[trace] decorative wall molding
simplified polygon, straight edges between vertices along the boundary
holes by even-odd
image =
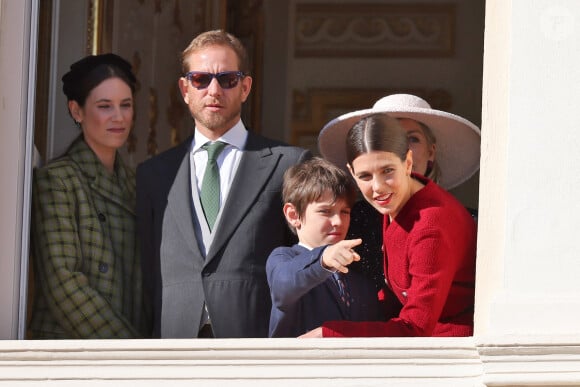
[[[508,337],[425,338],[282,339],[227,339],[129,340],[0,341],[0,386],[10,385],[29,386],[50,382],[65,386],[125,386],[129,385],[150,386],[210,386],[221,385],[252,386],[325,386],[446,386],[551,386],[580,385],[580,341],[578,337],[539,337],[512,336]]]
[[[371,108],[377,100],[384,96],[395,93],[407,93],[419,96],[427,101],[433,108],[442,110],[449,111],[452,105],[452,96],[448,91],[440,89],[414,88],[391,88],[387,87],[376,89],[353,89],[333,88],[298,90],[293,91],[291,143],[296,145],[304,147],[317,154],[317,140],[319,132],[327,122],[345,113],[357,110]]]
[[[475,343],[479,353],[479,358],[484,367],[482,381],[485,386],[503,387],[520,386],[580,386],[580,341],[578,336],[561,335],[525,336],[508,335],[504,336],[483,337],[475,338]]]
[[[455,39],[455,4],[353,4],[297,4],[296,9],[295,32],[294,40],[295,56],[300,57],[380,57],[384,56],[395,57],[440,57],[453,55]]]
[[[218,385],[273,386],[324,386],[330,383],[334,386],[389,385],[418,382],[422,385],[450,386],[461,385],[478,386],[482,373],[482,367],[472,338],[457,338],[440,340],[426,339],[337,339],[301,340],[297,339],[169,340],[85,341],[28,341],[0,343],[0,385],[5,381],[20,381],[25,386],[39,381],[68,382],[77,386],[127,383],[131,381],[140,386],[158,385],[162,379],[164,385],[213,386]]]

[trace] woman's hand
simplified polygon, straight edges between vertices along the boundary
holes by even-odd
[[[322,327],[318,327],[298,337],[299,338],[323,338],[322,331]]]

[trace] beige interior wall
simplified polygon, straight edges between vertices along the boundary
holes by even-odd
[[[310,4],[320,4],[319,0],[283,0],[267,3],[265,38],[279,43],[266,46],[265,57],[276,67],[265,70],[278,76],[264,86],[265,103],[270,107],[263,110],[265,127],[276,126],[276,130],[284,130],[284,138],[292,140],[293,93],[297,90],[303,92],[313,89],[335,90],[350,89],[387,90],[391,92],[406,91],[410,89],[445,90],[451,95],[451,104],[448,110],[466,118],[479,126],[481,122],[481,92],[483,60],[484,0],[423,0],[416,10],[428,5],[454,4],[455,8],[455,48],[450,56],[423,55],[409,56],[387,54],[374,57],[365,57],[354,55],[319,56],[301,57],[295,54],[296,13],[297,7]],[[478,174],[454,190],[454,194],[468,206],[477,207],[478,199]],[[358,7],[360,2],[350,0],[338,0],[324,6],[335,10],[348,5]],[[368,0],[363,3],[381,6],[391,4],[409,5],[414,3],[389,0]],[[322,127],[311,127],[316,134]],[[279,111],[282,104],[285,108],[284,112]],[[332,118],[339,114],[337,110]]]
[[[296,8],[305,4],[318,4],[318,0],[278,0],[263,1],[264,19],[263,39],[264,43],[263,82],[252,87],[262,93],[262,133],[270,137],[293,142],[292,123],[295,115],[294,92],[315,89],[339,89],[352,88],[396,91],[414,89],[445,90],[451,97],[450,111],[460,115],[480,126],[481,88],[483,45],[484,0],[427,0],[420,3],[427,5],[455,4],[455,47],[452,55],[440,57],[425,55],[410,57],[381,56],[372,58],[352,56],[316,57],[297,57],[294,52],[295,36]],[[192,126],[191,119],[178,93],[176,79],[180,74],[178,54],[195,34],[203,30],[217,27],[211,24],[222,2],[205,0],[177,0],[158,2],[145,2],[137,0],[114,1],[113,19],[106,21],[112,24],[112,50],[125,57],[134,64],[140,84],[137,96],[135,129],[125,154],[130,164],[135,166],[144,159],[177,143],[191,133]],[[54,138],[55,148],[62,152],[76,131],[60,102],[55,107],[60,120],[56,126],[62,133]],[[466,205],[477,208],[478,201],[478,175],[453,191]],[[77,20],[73,24],[82,31],[83,20],[70,14],[84,14],[77,8],[86,6],[82,1],[62,8],[60,20]],[[343,4],[357,6],[358,2],[350,0],[336,0],[327,7],[339,7]],[[369,0],[364,4],[410,4],[393,0]],[[63,30],[62,36],[77,37],[81,45],[87,38]],[[74,44],[62,55],[82,55]],[[56,84],[54,99],[61,102],[60,89]],[[56,81],[67,68],[59,65]]]
[[[198,33],[212,27],[210,15],[214,11],[210,1],[204,0],[177,0],[158,2],[145,2],[137,0],[116,0],[114,4],[114,17],[112,29],[113,40],[111,43],[112,51],[124,57],[132,63],[139,82],[136,97],[136,112],[134,129],[125,154],[130,165],[134,167],[140,162],[149,157],[179,143],[192,133],[193,127],[192,120],[179,92],[177,81],[182,74],[180,53]]]

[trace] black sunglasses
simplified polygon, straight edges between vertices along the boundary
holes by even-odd
[[[246,75],[240,71],[230,71],[220,72],[216,74],[207,72],[191,71],[184,75],[190,82],[192,86],[199,90],[207,88],[211,82],[213,78],[216,78],[221,88],[226,89],[230,89],[235,87],[238,85],[239,79],[243,78]]]

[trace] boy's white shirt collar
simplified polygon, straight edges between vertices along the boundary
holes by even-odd
[[[313,248],[309,246],[302,242],[300,242],[297,244],[309,250],[313,250]]]

